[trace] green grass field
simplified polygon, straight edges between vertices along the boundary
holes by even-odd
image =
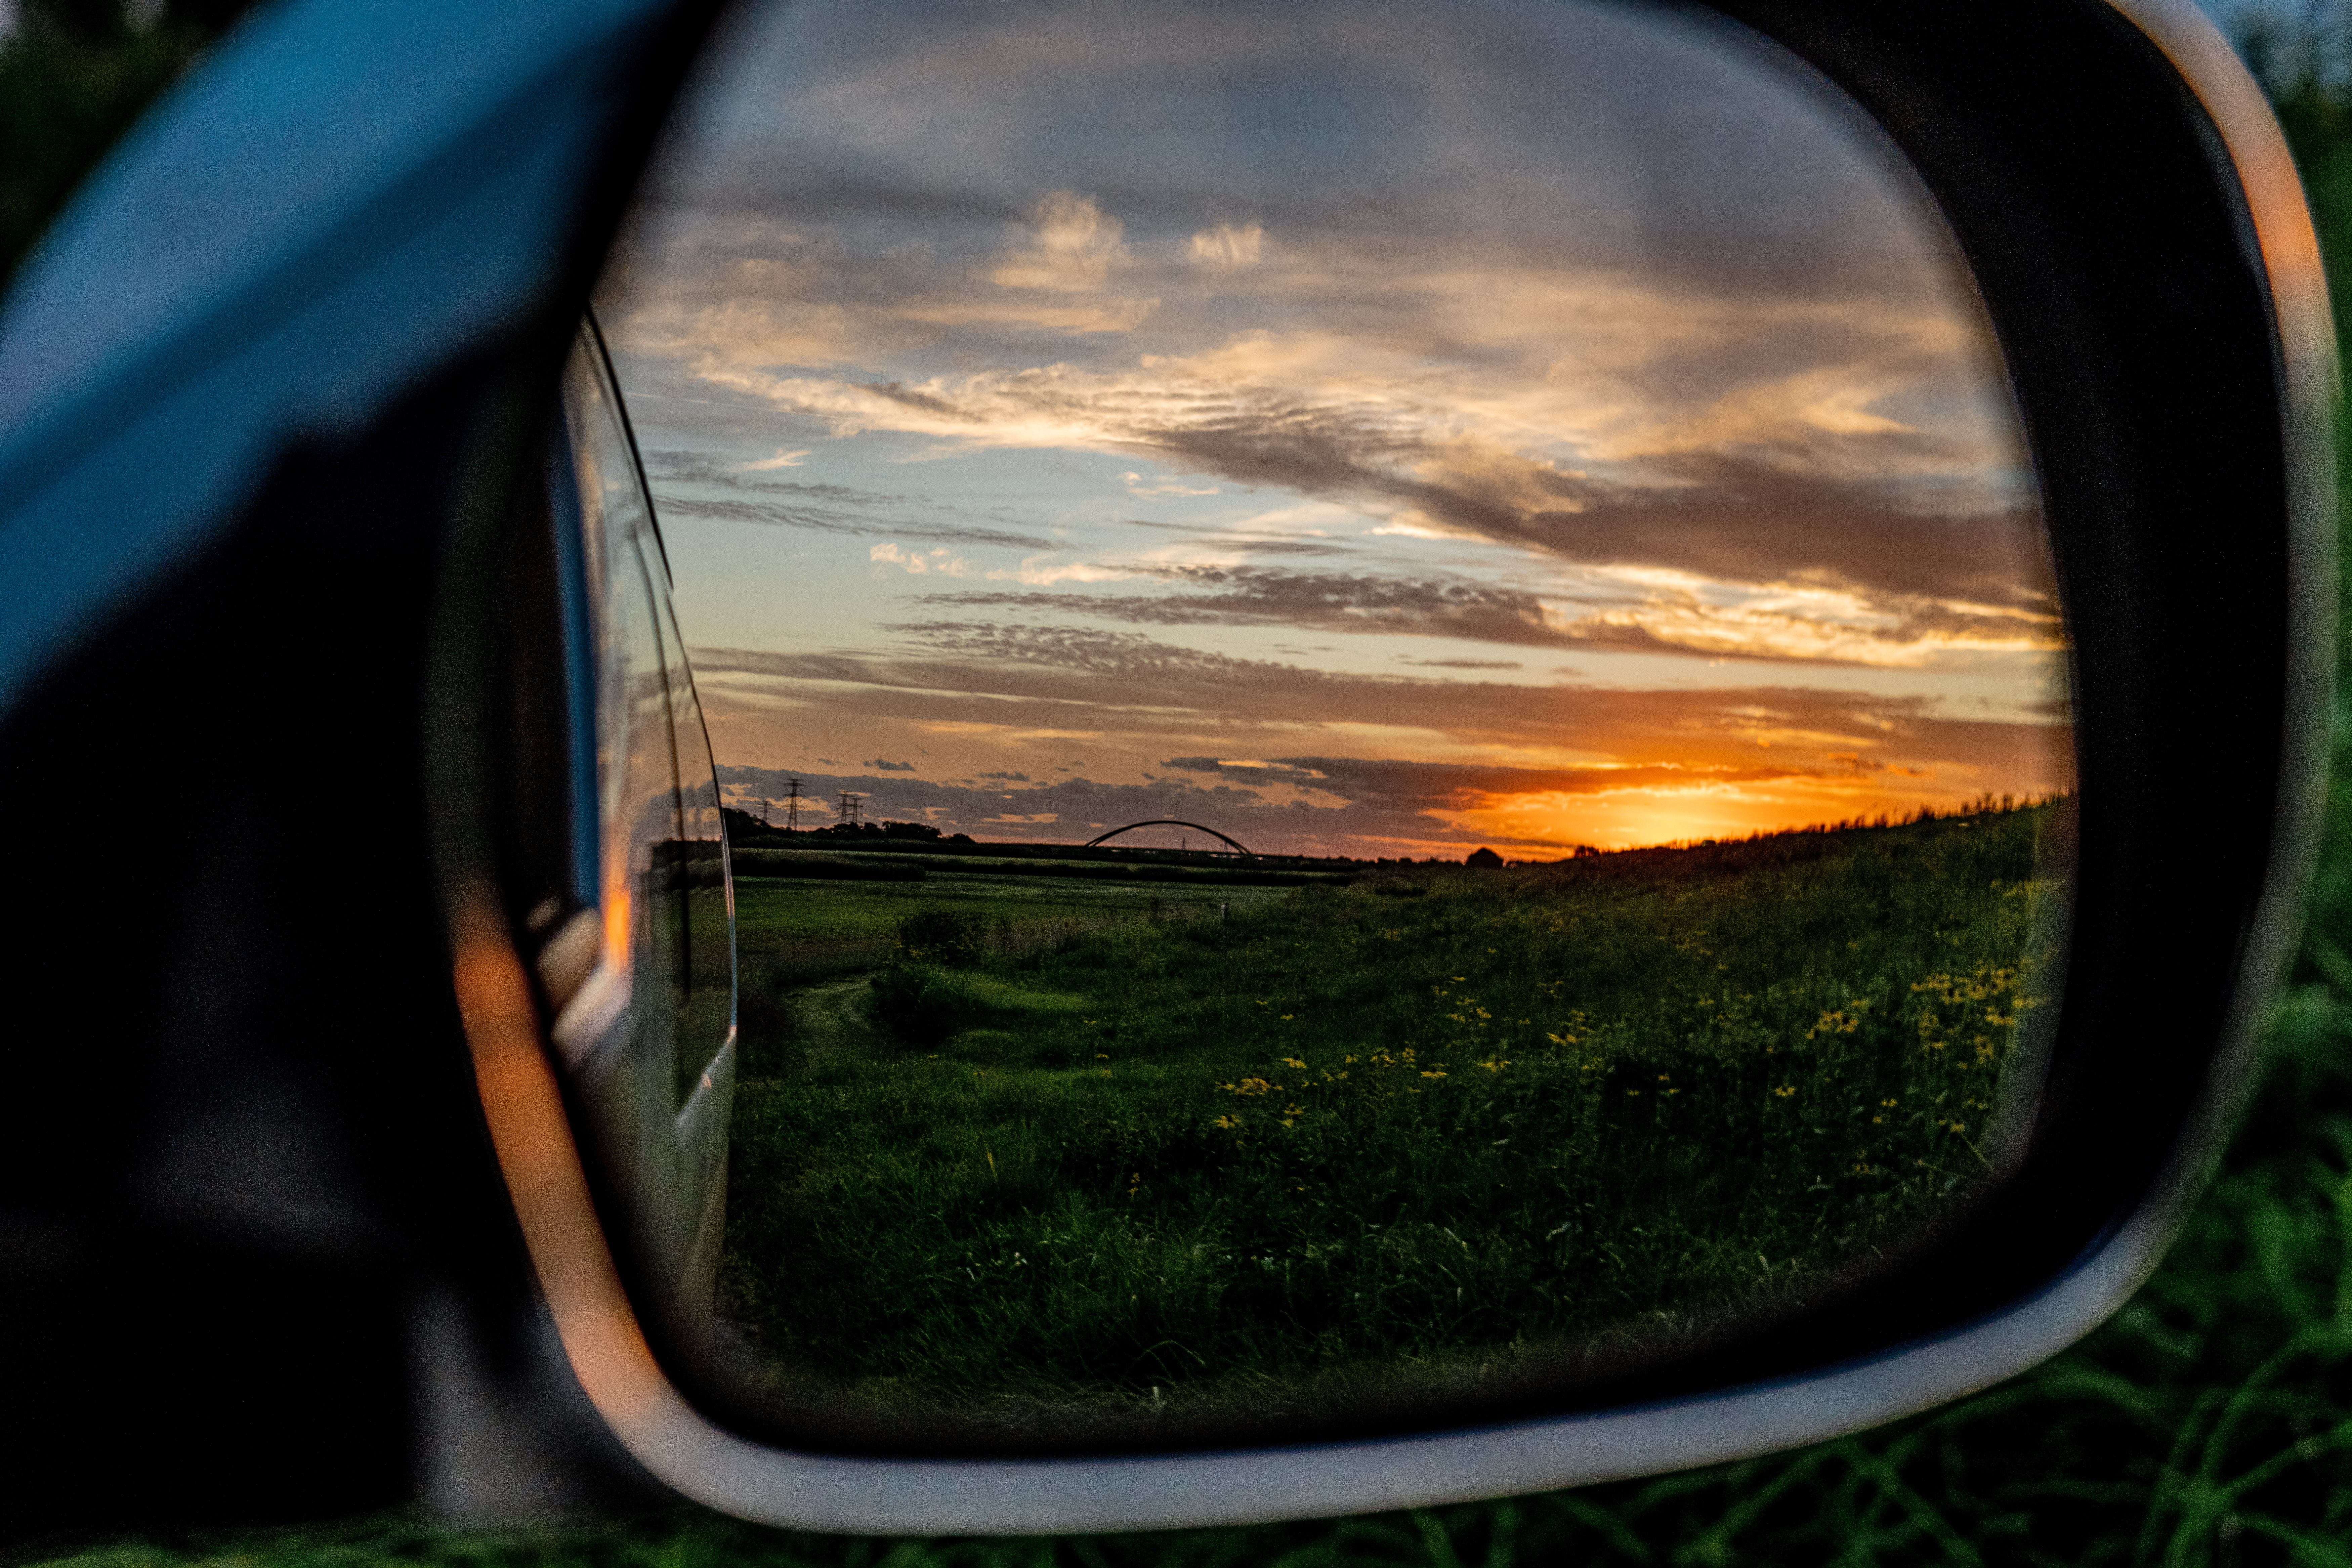
[[[1280,887],[1192,888],[1008,875],[961,868],[917,881],[751,876],[737,881],[739,944],[749,970],[792,979],[842,964],[869,968],[889,956],[898,923],[915,907],[955,909],[1000,929],[1026,933],[1049,931],[1057,925],[1074,934],[1135,920],[1205,918],[1222,901],[1245,906],[1284,896]]]
[[[780,1362],[889,1397],[989,1407],[991,1420],[1040,1422],[1074,1403],[1162,1420],[1204,1400],[1281,1401],[1288,1380],[1477,1359],[1493,1373],[1565,1337],[1607,1329],[1619,1348],[1671,1342],[1712,1314],[1802,1294],[1808,1283],[1927,1216],[1987,1169],[2001,1064],[2032,998],[2038,840],[2058,806],[1493,871],[1423,867],[1215,905],[1199,899],[957,877],[919,883],[748,885],[740,950],[748,970],[847,910],[871,933],[916,911],[964,946],[795,991],[742,1041],[721,1309]]]

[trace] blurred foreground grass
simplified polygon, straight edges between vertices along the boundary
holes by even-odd
[[[2326,856],[2304,952],[2277,1007],[2269,1075],[2215,1182],[2158,1273],[2117,1318],[2075,1349],[2013,1382],[1935,1413],[1838,1442],[1736,1466],[1593,1489],[1415,1513],[1243,1529],[1031,1541],[892,1541],[772,1532],[688,1509],[625,1518],[495,1529],[447,1527],[409,1517],[5,1553],[104,1568],[353,1568],[379,1564],[505,1568],[558,1563],[635,1568],[784,1568],[788,1565],[1268,1565],[1415,1564],[1451,1568],[1517,1563],[2161,1564],[2173,1568],[2278,1563],[2352,1566],[2352,748],[2338,742]],[[119,3],[26,5],[25,26],[0,48],[0,276],[72,179],[234,7],[172,5],[145,28],[126,24]],[[2339,14],[2315,11],[2300,25],[2248,37],[2303,164],[2329,257],[2339,323],[2352,312],[2352,102]]]

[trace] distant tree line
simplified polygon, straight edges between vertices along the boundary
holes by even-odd
[[[1823,835],[1986,816],[2071,800],[2071,791],[2025,795],[1988,792],[1972,800],[1941,809],[1924,805],[1906,812],[1866,815],[1797,827],[1756,830],[1748,834],[1669,842],[1632,851],[1607,851],[1587,843],[1562,846],[1565,852],[1550,859],[1507,859],[1491,848],[1478,848],[1459,861],[1444,856],[1362,858],[1341,856],[1264,858],[1370,866],[1425,867],[1465,865],[1475,868],[1535,867],[1613,853],[1638,853],[1652,849],[1689,849],[1804,835]],[[977,847],[976,841],[963,832],[949,833],[933,824],[900,821],[839,823],[818,828],[791,830],[775,826],[749,813],[733,807],[722,807],[729,840],[739,848],[753,845],[862,847],[927,845],[946,848]],[[1001,846],[1002,852],[1044,851],[1071,852],[1069,847],[1023,844]]]
[[[792,830],[775,826],[740,809],[722,806],[729,841],[738,845],[761,842],[876,845],[888,842],[967,845],[974,842],[964,832],[944,835],[942,829],[931,824],[887,820],[882,822],[840,823],[818,828]]]

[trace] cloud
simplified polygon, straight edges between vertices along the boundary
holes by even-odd
[[[694,518],[803,529],[820,532],[855,537],[887,533],[905,539],[1033,551],[1055,549],[1058,542],[1046,538],[974,524],[952,522],[929,523],[904,519],[863,519],[820,508],[797,507],[783,503],[714,499],[664,493],[656,489],[656,508],[661,516]]]
[[[1146,485],[1140,473],[1129,471],[1120,474],[1119,479],[1129,492],[1139,497],[1201,496],[1220,493],[1216,487],[1191,487],[1166,481]]]
[[[812,449],[803,448],[793,450],[779,449],[772,458],[745,464],[746,471],[765,471],[799,467],[810,455]]]
[[[1263,226],[1254,223],[1244,226],[1222,224],[1193,233],[1186,246],[1190,258],[1196,263],[1214,270],[1226,271],[1258,264],[1263,257],[1265,236]]]
[[[1414,580],[1342,574],[1302,573],[1260,567],[1143,566],[1136,574],[1207,592],[1144,595],[974,590],[929,595],[926,602],[957,609],[1020,610],[1042,614],[1079,615],[1135,625],[1251,625],[1460,637],[1494,642],[1564,646],[1571,639],[1553,624],[1540,600],[1532,594],[1464,581]]]
[[[1820,770],[1801,765],[1681,767],[1669,764],[1552,769],[1455,764],[1391,759],[1301,757],[1238,762],[1205,757],[1179,757],[1165,760],[1160,765],[1268,786],[1280,784],[1350,802],[1372,802],[1407,810],[1466,809],[1530,795],[1588,795],[1672,785],[1755,782],[1815,775]]]
[[[1915,662],[1950,647],[2047,648],[2064,646],[2055,612],[2040,603],[1981,609],[1958,607],[1919,596],[1871,599],[1834,585],[1727,604],[1689,585],[1620,584],[1617,605],[1597,607],[1459,578],[1297,572],[1276,567],[1166,565],[1144,563],[1093,575],[1150,579],[1204,592],[1123,595],[975,590],[929,595],[925,602],[947,607],[1080,616],[1135,625],[1230,625],[1445,637],[1510,645],[1738,659],[1857,665]],[[1024,571],[1023,581],[1053,581],[1045,572]]]
[[[1553,753],[1565,747],[1619,763],[1699,767],[1751,765],[1762,751],[1779,751],[1774,765],[1817,766],[1822,776],[1853,772],[1831,753],[1900,758],[1909,765],[1980,767],[2027,755],[2041,757],[2063,731],[2039,721],[1958,717],[1935,700],[1788,686],[1732,686],[1645,689],[1559,683],[1535,685],[1340,671],[1181,647],[1136,634],[1087,627],[941,621],[892,625],[908,647],[898,656],[697,648],[693,653],[707,707],[724,704],[727,677],[774,679],[804,695],[823,684],[866,722],[997,726],[1031,733],[1116,731],[1140,746],[1219,732],[1265,737],[1357,727],[1412,733],[1455,753],[1492,746]]]
[[[915,764],[908,762],[895,762],[878,759],[863,764],[886,772],[916,772]]]
[[[1094,200],[1063,189],[1042,196],[1030,215],[1028,230],[990,274],[991,280],[1003,288],[1086,290],[1101,289],[1112,268],[1127,261],[1123,224],[1103,212]]]
[[[1214,526],[1130,518],[1118,520],[1122,527],[1180,535],[1184,548],[1232,555],[1279,555],[1330,557],[1358,553],[1358,546],[1349,542]]]
[[[862,763],[877,810],[1039,837],[1162,815],[1209,822],[1270,847],[1653,840],[2047,784],[2063,773],[2063,648],[2027,466],[1993,348],[1938,222],[1881,147],[1775,61],[1664,8],[1514,5],[1450,10],[1346,0],[1225,11],[1175,0],[958,0],[880,7],[803,5],[734,57],[739,89],[631,231],[608,314],[625,374],[668,396],[678,438],[729,456],[651,462],[665,515],[772,523],[858,542],[807,541],[783,618],[713,597],[709,642],[798,641],[698,656],[715,735],[763,755],[936,743],[946,785]]]
[[[746,479],[741,469],[722,464],[709,454],[697,451],[648,447],[640,452],[650,481],[705,485],[753,493],[782,494],[845,503],[866,504],[896,502],[904,498],[884,496],[837,484]]]
[[[1033,551],[1053,551],[1060,542],[1039,534],[1018,532],[955,518],[928,521],[907,514],[935,504],[915,498],[877,493],[839,484],[750,479],[699,453],[656,449],[644,453],[660,515],[798,528],[852,538],[887,534],[900,539]],[[731,491],[721,498],[688,493],[687,486]]]
[[[908,551],[893,542],[873,544],[869,551],[869,560],[878,566],[886,563],[898,565],[910,574],[965,577],[974,574],[970,563],[942,546],[920,552]]]
[[[2048,615],[2051,600],[2036,510],[1993,482],[1969,474],[1948,441],[1900,426],[1824,430],[1807,419],[1778,417],[1711,445],[1624,454],[1603,468],[1571,468],[1491,436],[1444,431],[1474,410],[1422,408],[1391,400],[1213,382],[1148,355],[1142,372],[1087,374],[1067,365],[898,382],[849,383],[747,372],[713,374],[742,390],[828,420],[838,434],[885,429],[922,432],[1002,446],[1146,451],[1178,467],[1248,485],[1272,486],[1391,519],[1398,531],[1502,544],[1571,566],[1664,569],[1749,585],[1834,584],[1886,607],[1924,600]]]
[[[1249,672],[1287,671],[1293,667],[1180,647],[1133,634],[1110,633],[1081,626],[1035,626],[970,622],[936,621],[891,624],[884,628],[923,645],[963,658],[1034,664],[1129,680],[1152,679],[1178,674],[1212,677]]]
[[[1231,486],[1279,488],[1360,515],[1388,539],[1479,542],[1572,572],[1675,573],[1710,583],[1843,592],[1882,626],[1801,634],[1802,605],[1767,628],[1675,614],[1616,615],[1565,635],[1575,646],[1870,662],[1907,639],[2054,647],[2057,634],[2013,429],[1979,324],[1933,223],[1843,125],[1765,70],[1659,22],[1486,23],[1427,36],[1401,14],[1368,32],[1321,8],[1253,27],[1252,42],[1351,85],[1317,102],[1348,134],[1227,146],[1199,128],[1259,86],[1220,28],[1173,6],[1103,21],[1054,6],[961,13],[917,33],[867,36],[867,53],[808,84],[793,159],[740,152],[724,204],[679,211],[662,287],[629,318],[632,339],[690,378],[824,423],[836,439],[929,437],[961,451],[1025,449],[1148,456],[1181,477],[1121,476],[1131,493],[1178,500]],[[1497,160],[1501,104],[1522,98],[1571,184],[1537,201],[1525,147]],[[1202,192],[1231,189],[1267,217],[1202,222]],[[1346,147],[1386,177],[1353,186],[1318,163]],[[1066,50],[1100,61],[1106,76],[1021,74]],[[961,127],[950,140],[906,136],[907,116]],[[1246,553],[1324,553],[1331,544],[1265,541]],[[1186,161],[1210,155],[1238,160],[1215,181]],[[993,147],[957,179],[940,169]],[[786,165],[815,187],[773,187]],[[1563,100],[1560,69],[1586,85]],[[1160,121],[1189,102],[1194,123]]]
[[[1463,531],[1585,564],[1664,567],[1717,582],[1828,584],[1853,588],[1878,604],[1947,599],[2047,614],[2053,606],[2037,556],[2038,516],[2024,506],[1949,509],[1948,494],[1902,479],[1811,472],[1780,457],[1721,451],[1674,455],[1653,463],[1659,483],[1637,484],[1581,479],[1509,460],[1460,464],[1409,491],[1421,510]]]

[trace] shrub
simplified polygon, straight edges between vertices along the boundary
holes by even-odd
[[[899,963],[879,973],[871,983],[874,1020],[908,1046],[929,1048],[970,1029],[1035,1020],[1038,1016],[1072,1012],[1085,1005],[1082,997],[1025,990],[987,976],[922,963]]]
[[[965,997],[950,984],[945,973],[929,964],[895,964],[876,975],[871,983],[874,1020],[909,1046],[933,1047],[974,1021]]]
[[[925,908],[898,921],[895,931],[898,956],[902,963],[962,967],[979,964],[984,956],[987,923],[982,917],[964,911],[941,908]]]

